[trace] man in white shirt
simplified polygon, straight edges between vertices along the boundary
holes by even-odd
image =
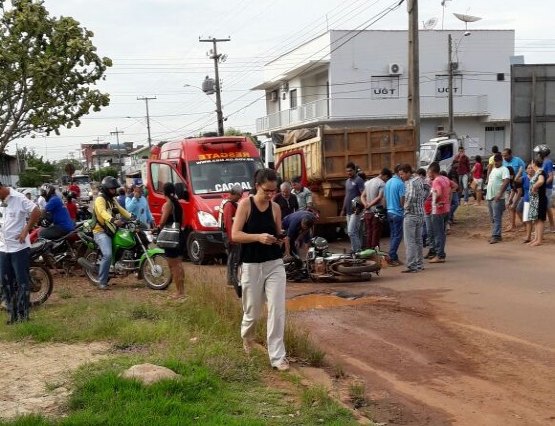
[[[35,226],[41,215],[40,210],[33,201],[29,200],[23,194],[0,184],[0,280],[2,290],[2,298],[6,305],[9,316],[8,324],[29,319],[29,258],[30,246],[29,231]]]
[[[383,195],[386,182],[393,176],[391,170],[384,168],[379,175],[365,182],[364,190],[361,197],[361,200],[365,208],[364,218],[366,226],[366,248],[374,248],[379,247],[382,229],[382,222],[376,215],[376,206],[384,206],[384,195]]]

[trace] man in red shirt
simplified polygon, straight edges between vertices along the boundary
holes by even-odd
[[[238,286],[237,268],[239,264],[240,248],[240,244],[234,243],[232,239],[231,233],[233,222],[237,209],[238,202],[242,196],[243,191],[241,185],[235,185],[230,190],[228,198],[223,203],[223,209],[220,209],[221,221],[221,229],[223,233],[224,245],[225,243],[227,254],[227,284],[236,287]]]
[[[68,187],[68,191],[74,192],[73,193],[74,195],[77,200],[81,199],[80,198],[80,192],[81,192],[80,188],[72,179],[69,186]]]
[[[470,169],[470,161],[468,157],[465,153],[464,147],[459,147],[458,154],[454,157],[453,162],[458,164],[457,168],[458,180],[458,184],[460,189],[462,189],[464,198],[464,205],[467,205],[469,196],[468,184]]]
[[[440,167],[438,162],[432,162],[428,168],[428,175],[432,182],[431,187],[432,200],[431,223],[433,234],[433,250],[435,257],[430,260],[430,263],[444,263],[446,255],[445,252],[446,228],[450,210],[451,188],[450,181],[447,177],[440,175]]]

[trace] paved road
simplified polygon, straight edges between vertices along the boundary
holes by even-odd
[[[451,239],[448,244],[448,262],[438,265],[426,265],[426,270],[417,274],[401,274],[399,268],[388,268],[373,282],[345,285],[315,284],[293,284],[289,286],[290,308],[299,321],[311,329],[311,335],[331,355],[330,362],[340,362],[352,373],[362,376],[366,381],[373,411],[377,420],[392,424],[535,425],[555,424],[555,281],[552,276],[554,245],[528,249],[516,241],[491,246],[482,239]],[[361,297],[351,302],[328,294],[343,290],[339,295]]]

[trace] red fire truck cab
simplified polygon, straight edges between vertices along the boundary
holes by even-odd
[[[221,232],[218,227],[219,206],[223,198],[227,196],[231,187],[237,184],[242,186],[245,196],[251,188],[255,170],[263,167],[257,148],[249,138],[243,137],[232,136],[228,137],[212,137],[192,138],[164,144],[159,150],[153,150],[153,158],[147,162],[147,182],[149,206],[156,223],[160,222],[162,206],[165,202],[163,187],[166,182],[174,182],[176,189],[176,194],[183,209],[183,221],[182,225],[186,232],[186,251],[191,261],[197,264],[206,263],[214,257],[225,253]]]

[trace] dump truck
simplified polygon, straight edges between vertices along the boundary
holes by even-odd
[[[407,163],[415,166],[417,146],[414,128],[409,126],[373,127],[361,129],[331,129],[321,126],[316,129],[315,136],[307,140],[297,141],[275,148],[275,159],[276,169],[282,180],[289,181],[296,176],[300,176],[302,184],[312,190],[314,206],[320,211],[320,216],[317,233],[331,239],[346,225],[345,216],[339,216],[345,195],[346,163],[352,162],[369,177],[378,175],[383,167],[394,168],[396,164]]]

